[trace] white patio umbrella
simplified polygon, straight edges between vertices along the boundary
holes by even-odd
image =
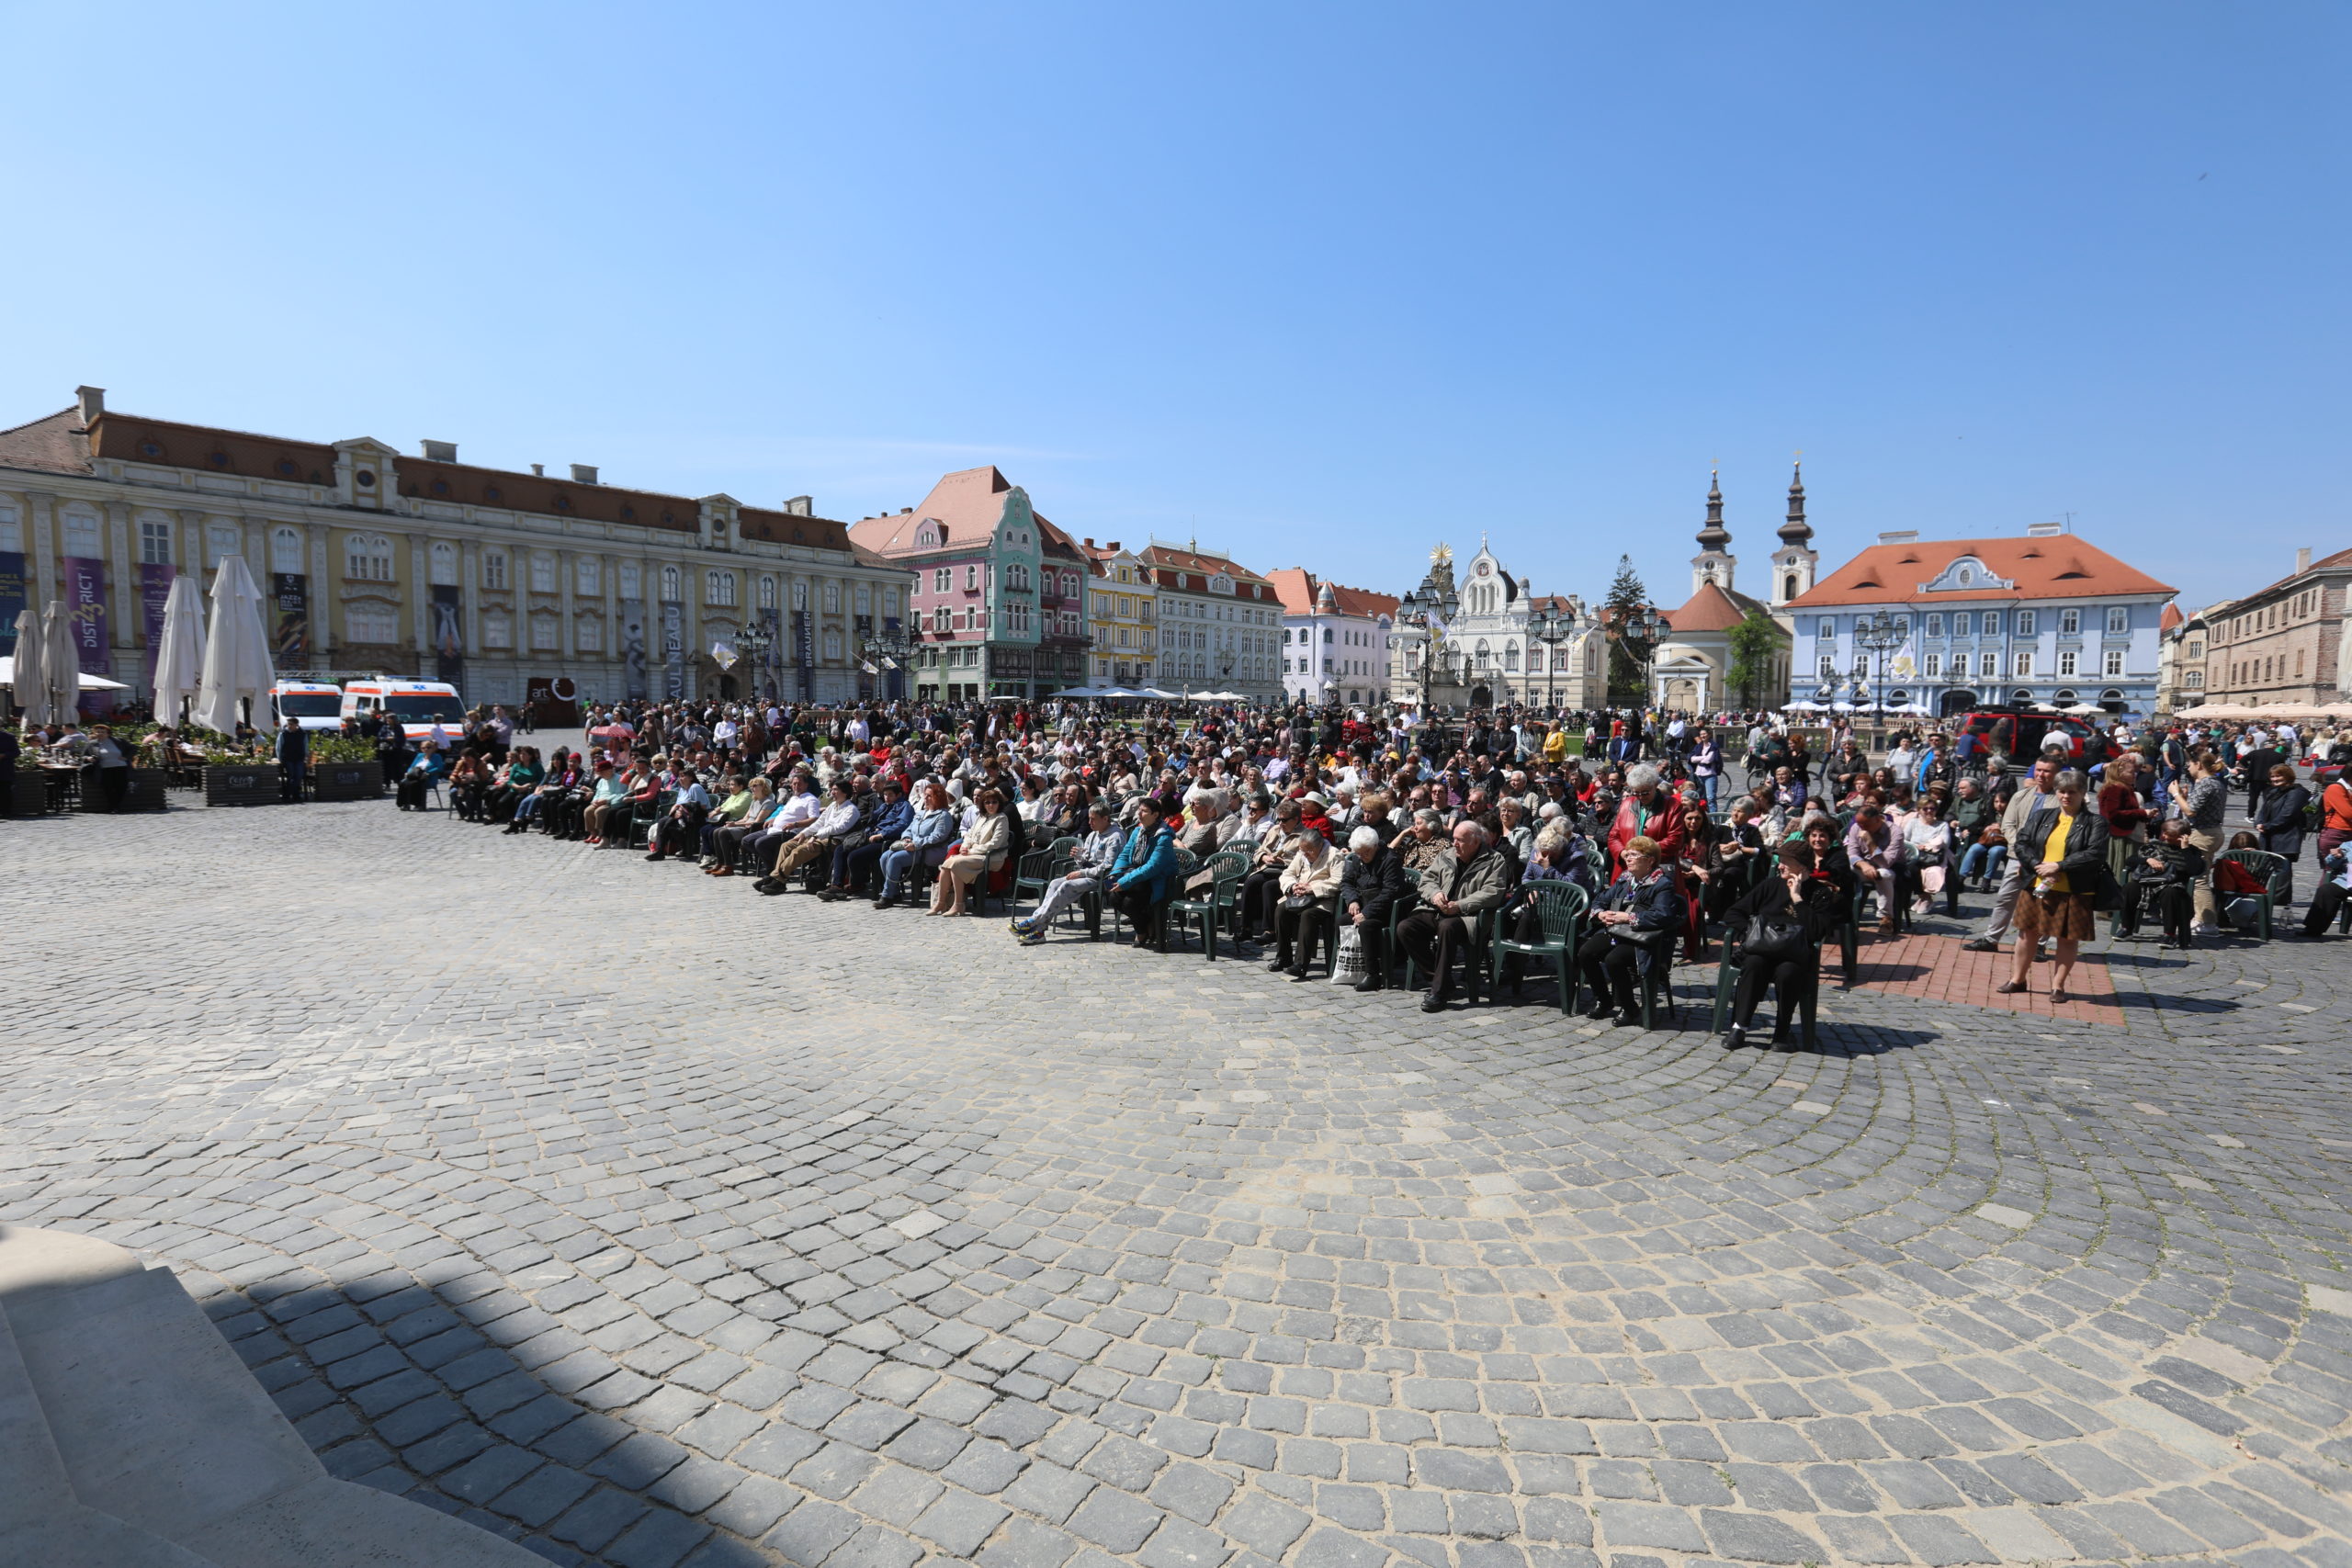
[[[43,667],[46,661],[40,613],[28,606],[20,612],[17,620],[17,654],[11,672],[12,701],[23,710],[22,721],[28,728],[50,723],[51,716]]]
[[[222,558],[211,592],[211,614],[193,718],[197,724],[222,734],[233,734],[239,716],[239,701],[250,700],[260,728],[268,723],[264,705],[275,677],[262,612],[262,598],[242,557],[231,554]]]
[[[128,690],[126,683],[84,671],[77,674],[78,689],[83,692]],[[0,656],[0,686],[13,687],[16,681],[16,659],[12,656]]]
[[[73,721],[78,712],[79,667],[71,611],[62,601],[52,601],[46,612],[43,675],[54,722]]]
[[[173,580],[167,598],[155,663],[153,705],[157,723],[175,726],[179,723],[181,704],[198,691],[205,655],[206,637],[202,599],[194,575],[181,574]]]

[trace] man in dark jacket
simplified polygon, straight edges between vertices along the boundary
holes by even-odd
[[[282,720],[281,728],[275,739],[275,754],[281,770],[280,790],[282,802],[300,803],[302,799],[308,752],[307,732],[294,716],[288,716]]]
[[[885,775],[870,793],[873,808],[834,849],[828,887],[820,897],[826,901],[838,901],[854,896],[866,885],[883,852],[907,832],[914,817],[897,779]]]
[[[1398,926],[1398,941],[1419,964],[1430,969],[1432,977],[1423,1011],[1442,1011],[1452,988],[1452,964],[1456,952],[1464,953],[1472,965],[1476,964],[1474,928],[1479,916],[1501,904],[1510,892],[1504,858],[1492,848],[1487,830],[1475,821],[1464,820],[1453,826],[1451,850],[1439,855],[1421,874],[1418,891],[1421,905]]]
[[[1362,993],[1384,989],[1389,959],[1385,937],[1391,910],[1408,886],[1402,861],[1388,843],[1388,836],[1371,825],[1358,827],[1350,837],[1349,854],[1340,873],[1340,917],[1342,927],[1353,926],[1363,944],[1368,973],[1353,988]]]

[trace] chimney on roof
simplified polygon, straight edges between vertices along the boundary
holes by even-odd
[[[537,477],[544,477],[544,464],[535,462],[530,465],[533,475]]]
[[[786,499],[783,505],[783,512],[788,515],[813,516],[813,497],[805,494]]]
[[[901,507],[900,514],[911,514],[912,509],[910,506]]]
[[[422,455],[425,460],[453,464],[457,462],[457,446],[455,443],[426,439],[420,442]]]
[[[1879,543],[1883,545],[1908,543],[1915,542],[1918,537],[1918,532],[1915,530],[1893,530],[1881,532],[1878,536]]]
[[[594,485],[599,482],[597,467],[574,463],[570,466],[572,482],[587,485]]]
[[[95,423],[104,412],[105,389],[90,386],[82,386],[75,389],[81,423],[85,428]]]
[[[2049,537],[2063,535],[2066,530],[2064,522],[2052,521],[2030,525],[2026,531],[2028,537]]]
[[[2312,558],[2312,549],[2309,546],[2297,548],[2295,571],[2297,575],[2301,575],[2309,570]]]

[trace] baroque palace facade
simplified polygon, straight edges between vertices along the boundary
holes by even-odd
[[[224,556],[241,555],[269,601],[277,667],[345,674],[378,672],[450,681],[468,703],[520,703],[532,689],[568,678],[581,700],[757,694],[835,702],[886,684],[860,666],[862,639],[899,626],[907,599],[906,573],[852,547],[844,524],[814,516],[805,496],[763,511],[719,493],[697,499],[603,485],[594,468],[573,465],[567,478],[459,465],[454,444],[426,441],[414,457],[368,437],[317,444],[108,412],[101,389],[81,388],[74,407],[0,433],[0,641],[11,640],[17,608],[63,598],[73,608],[83,668],[151,693],[154,644],[172,579],[190,572],[205,589]],[[758,667],[738,647],[752,626],[772,639]]]

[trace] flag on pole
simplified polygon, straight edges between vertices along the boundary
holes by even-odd
[[[877,675],[880,671],[876,665],[869,660],[861,660],[860,666],[865,672]]]
[[[739,661],[740,656],[735,649],[724,639],[714,640],[711,650],[711,656],[723,671],[730,671],[735,663]]]

